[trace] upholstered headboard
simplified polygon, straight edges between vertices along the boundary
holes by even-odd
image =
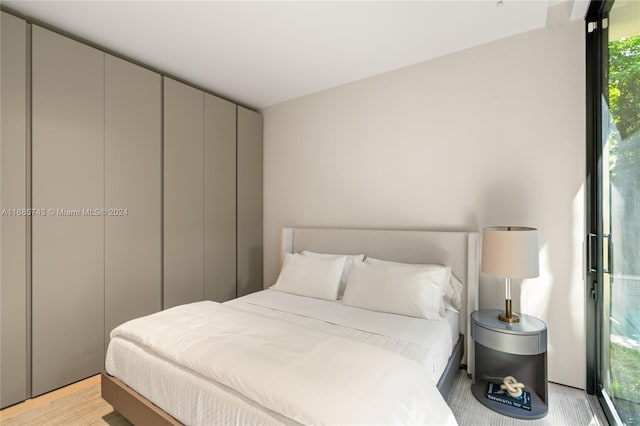
[[[465,335],[465,354],[468,368],[474,356],[468,356],[473,349],[470,337],[469,319],[471,312],[478,309],[478,288],[479,260],[478,233],[472,232],[446,231],[392,230],[342,229],[328,228],[283,228],[281,236],[281,258],[287,253],[293,253],[305,250],[328,253],[353,254],[360,254],[392,261],[411,263],[434,263],[451,266],[454,274],[465,286],[460,321],[460,332]]]

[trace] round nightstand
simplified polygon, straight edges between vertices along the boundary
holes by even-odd
[[[520,323],[508,323],[498,320],[499,310],[482,310],[471,313],[471,335],[474,341],[475,357],[475,369],[473,376],[472,393],[479,402],[498,413],[521,419],[536,419],[544,417],[548,412],[547,355],[547,328],[544,322],[530,315],[520,314]],[[531,411],[488,399],[487,394],[489,382],[500,383],[505,376],[513,376],[525,385],[525,390],[531,393]]]

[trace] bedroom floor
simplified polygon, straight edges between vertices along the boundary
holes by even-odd
[[[111,406],[100,398],[100,376],[98,375],[42,396],[0,411],[0,423],[4,426],[42,425],[51,426],[55,425],[76,426],[93,425],[130,426],[129,422],[113,410]],[[475,400],[470,391],[471,381],[464,370],[460,370],[448,401],[457,420],[460,425],[538,426],[547,425],[594,426],[607,425],[601,412],[583,391],[551,383],[549,385],[550,410],[548,415],[543,419],[531,421],[522,421],[500,415],[488,409]]]
[[[511,426],[555,426],[559,425],[572,426],[603,426],[607,423],[597,401],[582,390],[560,385],[553,383],[549,383],[549,414],[540,420],[518,420],[498,414],[479,403],[471,393],[471,380],[467,375],[465,370],[459,370],[457,378],[447,402],[451,408],[460,426],[474,425]]]
[[[29,425],[48,426],[102,426],[106,425],[113,426],[131,426],[130,422],[113,410],[112,406],[100,397],[100,374],[89,378],[5,409],[0,412],[0,425],[5,426],[25,426]]]

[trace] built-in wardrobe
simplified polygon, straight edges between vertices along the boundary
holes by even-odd
[[[201,300],[223,301],[262,289],[262,120],[258,113],[92,47],[2,12],[1,39],[1,215],[0,350],[0,405],[4,407],[101,372],[111,329],[128,320],[180,304]]]

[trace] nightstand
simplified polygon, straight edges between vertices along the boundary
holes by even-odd
[[[472,393],[479,402],[498,413],[521,419],[536,419],[544,417],[548,412],[547,355],[547,328],[544,322],[530,315],[520,314],[520,323],[506,323],[498,319],[499,310],[482,310],[471,313],[471,335],[474,341],[475,357],[475,367],[473,375]],[[525,390],[531,393],[531,411],[511,406],[488,399],[486,395],[489,382],[501,383],[505,376],[512,376],[525,385]]]

